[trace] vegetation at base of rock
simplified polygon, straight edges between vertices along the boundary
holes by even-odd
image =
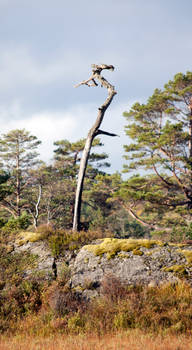
[[[192,288],[187,284],[181,283],[171,284],[167,284],[163,286],[150,288],[142,286],[134,286],[126,287],[114,277],[106,276],[102,286],[102,296],[87,302],[83,299],[77,291],[71,291],[69,287],[60,285],[58,282],[54,282],[50,285],[43,288],[35,282],[29,281],[6,294],[6,300],[2,299],[4,305],[1,304],[1,332],[10,331],[14,334],[32,334],[37,336],[54,334],[58,333],[69,334],[94,334],[103,335],[107,333],[125,330],[135,329],[139,329],[147,333],[162,334],[166,333],[171,334],[179,334],[191,332],[192,322],[191,318],[192,308]]]
[[[180,282],[153,287],[148,287],[143,285],[127,286],[114,276],[107,275],[102,279],[100,287],[100,295],[88,301],[83,297],[83,289],[70,287],[70,268],[63,265],[62,270],[55,281],[51,278],[46,280],[36,272],[29,275],[27,279],[23,279],[26,271],[36,266],[36,257],[26,252],[18,253],[14,252],[8,253],[5,245],[1,246],[0,316],[1,320],[0,325],[1,332],[17,334],[26,333],[37,335],[62,333],[66,334],[87,333],[94,333],[100,335],[121,330],[138,329],[156,333],[167,332],[178,334],[188,332],[192,326],[191,316],[192,294],[192,289],[189,284]],[[87,232],[70,235],[70,232],[56,233],[49,228],[49,232],[41,231],[46,243],[50,243],[55,234],[63,236],[62,241],[57,243],[59,250],[53,250],[53,254],[60,254],[61,249],[68,249],[74,243],[79,247],[89,242],[90,238],[95,239],[94,243],[85,247],[103,247],[97,253],[101,254],[108,253],[110,257],[128,253],[137,254],[141,252],[145,254],[150,248],[155,250],[168,247],[161,242],[154,240],[138,240],[107,238],[99,238],[101,233],[96,232],[91,235]],[[184,272],[184,266],[170,266],[167,271],[180,274]],[[85,288],[90,291],[94,291],[95,286],[92,280],[87,280]],[[33,233],[29,232],[29,240]],[[179,247],[175,246],[176,252]]]
[[[93,253],[98,256],[101,256],[106,253],[109,259],[114,257],[117,253],[122,251],[127,252],[134,252],[132,253],[136,255],[140,255],[144,254],[138,249],[142,247],[150,249],[156,245],[163,246],[165,243],[156,240],[138,239],[122,239],[110,238],[106,238],[102,240],[98,244],[94,244],[85,246],[84,249],[85,249]]]

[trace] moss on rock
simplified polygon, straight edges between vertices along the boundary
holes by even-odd
[[[137,255],[141,255],[144,253],[139,249],[142,248],[147,248],[149,249],[154,247],[155,245],[164,246],[164,243],[160,241],[155,240],[141,239],[124,239],[110,238],[106,238],[101,240],[99,244],[92,244],[84,246],[84,250],[85,249],[97,256],[101,256],[106,253],[108,259],[115,257],[118,252],[122,251],[129,252],[133,252],[133,254]]]
[[[45,235],[41,233],[37,232],[30,232],[25,231],[21,232],[18,236],[17,241],[16,239],[16,244],[19,246],[21,246],[29,242],[36,242],[40,240],[45,238]]]
[[[192,264],[192,250],[184,250],[181,249],[177,251],[181,253],[185,256],[185,257],[188,263],[188,264]]]
[[[143,254],[143,252],[139,249],[134,249],[133,251],[133,255],[137,255],[142,256]]]
[[[181,276],[184,275],[188,274],[187,273],[186,269],[186,265],[173,265],[169,267],[165,267],[162,269],[166,272],[172,272]]]

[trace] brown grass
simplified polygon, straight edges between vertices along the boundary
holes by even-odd
[[[23,337],[16,336],[12,338],[0,338],[0,350],[56,350],[120,350],[144,350],[142,349],[151,350],[192,350],[192,338],[189,336],[157,336],[147,335],[137,330],[133,330],[131,331],[122,333],[110,334],[100,337],[92,335],[87,336],[83,335],[71,336],[61,335],[57,335],[45,338],[41,337],[31,337],[29,336]]]

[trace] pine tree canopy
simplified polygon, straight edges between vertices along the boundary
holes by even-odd
[[[142,214],[145,216],[149,211],[153,224],[165,223],[173,218],[177,221],[183,222],[184,219],[190,222],[192,205],[192,100],[192,71],[185,74],[179,73],[165,85],[163,90],[156,89],[153,94],[145,104],[135,103],[129,112],[123,112],[127,120],[126,133],[131,141],[129,144],[124,146],[126,154],[125,158],[127,162],[124,167],[124,171],[134,175],[124,184],[121,190],[121,194],[132,207],[137,209],[142,207]],[[165,219],[169,211],[169,217]]]

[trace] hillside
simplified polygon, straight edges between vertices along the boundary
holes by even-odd
[[[65,232],[56,235],[50,232],[43,233],[22,232],[16,239],[9,242],[6,246],[1,243],[1,316],[0,326],[3,333],[31,332],[39,335],[59,332],[66,333],[91,333],[102,334],[113,331],[138,328],[147,332],[160,332],[165,330],[174,333],[188,332],[191,328],[192,324],[190,315],[192,302],[191,275],[192,267],[192,245],[187,243],[179,244],[167,243],[155,240],[139,239],[100,238],[98,233],[75,233]]]

